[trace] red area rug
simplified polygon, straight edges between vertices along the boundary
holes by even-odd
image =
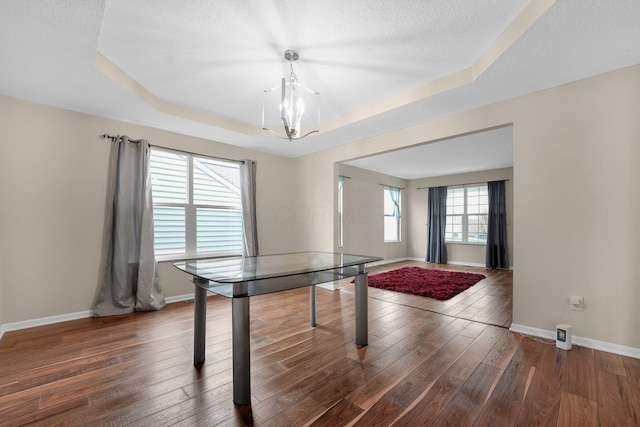
[[[480,274],[432,269],[428,269],[417,267],[406,267],[370,276],[368,277],[368,286],[404,293],[423,296],[440,300],[447,300],[467,289],[486,277]]]

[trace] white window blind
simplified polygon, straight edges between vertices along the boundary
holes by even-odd
[[[156,255],[161,259],[214,255],[240,254],[242,250],[242,218],[239,183],[239,168],[237,163],[152,147],[150,161],[154,209],[154,234]]]

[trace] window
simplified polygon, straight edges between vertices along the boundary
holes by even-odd
[[[203,255],[220,255],[239,254],[242,250],[242,217],[239,178],[239,167],[237,163],[152,147],[150,161],[153,198],[154,236],[156,256],[161,259],[188,257]]]
[[[456,188],[449,188],[447,191],[447,216],[445,234],[445,240],[451,242],[480,243],[485,243],[487,239],[488,201],[488,194],[487,185],[482,185],[468,186]]]
[[[401,188],[386,186],[384,189],[384,242],[400,242],[401,208],[400,210],[401,202]]]

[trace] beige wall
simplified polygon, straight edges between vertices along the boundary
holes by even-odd
[[[373,172],[346,165],[337,165],[336,184],[337,190],[337,175],[343,175],[351,178],[346,180],[343,187],[344,219],[344,245],[340,250],[337,246],[337,227],[334,233],[336,235],[335,250],[349,253],[379,256],[387,260],[403,258],[407,256],[407,226],[410,215],[408,207],[407,181],[399,178]],[[401,195],[401,241],[394,243],[385,243],[383,233],[383,188],[382,184],[396,186],[402,188]]]
[[[559,321],[574,324],[574,335],[640,349],[640,337],[635,328],[640,322],[640,271],[635,267],[640,257],[640,192],[637,188],[640,178],[640,65],[625,69],[443,118],[293,160],[275,157],[188,137],[13,100],[0,97],[0,127],[4,133],[0,146],[2,215],[0,225],[2,265],[0,284],[4,292],[2,320],[6,323],[89,309],[99,280],[108,143],[97,139],[98,133],[111,132],[146,138],[157,144],[231,158],[249,157],[258,160],[260,239],[263,253],[291,250],[334,250],[335,240],[334,216],[336,162],[504,125],[514,125],[513,211],[513,256],[517,263],[514,273],[514,323],[551,331]],[[584,296],[586,308],[584,312],[568,312],[568,299],[570,295]],[[292,215],[270,215],[269,207],[289,211]],[[170,293],[190,291],[189,285],[179,286]]]
[[[513,265],[513,168],[413,180],[409,181],[399,178],[377,173],[338,163],[336,167],[336,181],[338,175],[349,176],[344,185],[344,247],[337,248],[337,220],[335,224],[335,249],[343,252],[368,254],[382,257],[387,261],[406,257],[424,259],[426,253],[427,219],[427,190],[418,188],[433,186],[453,185],[506,179],[509,252],[511,265]],[[382,198],[382,187],[380,183],[402,187],[402,234],[400,243],[383,243]],[[470,244],[447,244],[449,262],[474,265],[485,265],[485,246]]]
[[[335,191],[334,187],[335,179],[333,162],[323,162],[321,167],[314,163],[314,158],[308,156],[296,159],[295,164],[295,176],[289,187],[295,195],[296,203],[292,212],[292,226],[294,230],[294,244],[291,248],[292,251],[301,251],[308,250],[333,251],[334,225],[334,197]]]
[[[3,283],[2,260],[2,247],[1,243],[3,239],[0,233],[0,337],[2,334],[2,330],[3,330],[2,326],[4,323],[4,291]],[[1,218],[1,212],[0,217]],[[0,221],[1,224],[1,219]]]
[[[515,229],[515,254],[517,261],[514,291],[514,323],[552,330],[559,320],[574,325],[574,335],[640,348],[640,335],[636,329],[640,322],[640,270],[636,267],[640,257],[640,189],[640,65],[543,92],[517,100],[512,104],[517,113],[517,123],[514,127]],[[567,298],[572,295],[584,296],[586,307],[584,312],[568,311]]]
[[[561,321],[573,324],[576,336],[640,349],[640,334],[635,330],[640,321],[640,270],[635,268],[640,256],[640,228],[636,225],[640,214],[640,192],[637,188],[640,178],[640,65],[625,69],[432,121],[308,156],[304,160],[306,176],[323,175],[337,162],[495,127],[513,124],[514,128],[513,256],[517,263],[514,273],[514,323],[550,331]],[[333,248],[334,228],[330,225],[299,231],[308,246],[329,250]],[[305,203],[332,209],[334,180],[329,178],[318,183],[321,187],[306,195]],[[587,309],[582,312],[568,312],[568,298],[572,295],[584,296]]]
[[[500,180],[508,180],[505,184],[507,211],[507,227],[509,260],[511,266],[515,265],[513,255],[513,168],[502,169],[421,179],[411,180],[409,184],[409,240],[408,257],[424,259],[426,255],[427,241],[427,200],[428,190],[424,187],[451,186]],[[447,255],[449,263],[457,263],[485,266],[485,258],[486,246],[475,244],[459,244],[447,243]]]
[[[3,133],[0,143],[0,195],[2,215],[0,221],[2,268],[0,275],[2,318],[4,324],[90,310],[101,276],[103,252],[103,232],[110,142],[97,138],[101,133],[126,134],[134,138],[145,138],[155,145],[233,159],[248,158],[258,161],[257,198],[259,241],[261,253],[283,252],[294,246],[290,220],[275,211],[289,211],[295,207],[295,199],[287,185],[293,180],[293,160],[182,135],[6,98],[0,96],[0,127]],[[192,285],[167,262],[160,265],[160,280],[167,296],[174,296],[193,292]]]

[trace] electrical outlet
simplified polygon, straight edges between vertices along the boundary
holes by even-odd
[[[571,310],[578,311],[583,311],[584,309],[584,300],[582,296],[571,296],[569,301]]]

